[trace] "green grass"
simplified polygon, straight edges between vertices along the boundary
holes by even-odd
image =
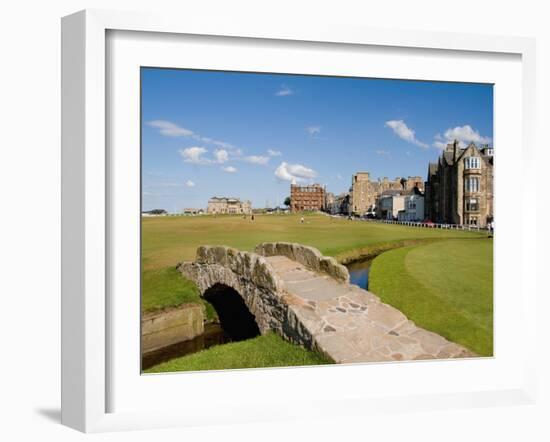
[[[321,355],[285,341],[273,332],[266,335],[243,341],[216,346],[190,355],[174,359],[155,366],[144,372],[149,373],[208,370],[251,368],[266,367],[299,366],[329,364],[333,362]]]
[[[300,223],[300,215],[256,215],[254,221],[237,216],[159,217],[142,218],[142,310],[146,312],[180,305],[187,302],[203,302],[207,307],[208,318],[215,317],[215,312],[200,296],[193,284],[180,276],[174,269],[178,262],[194,260],[197,247],[201,245],[226,245],[251,252],[258,243],[270,241],[284,241],[297,242],[318,248],[323,254],[336,257],[340,262],[345,262],[395,247],[453,238],[478,238],[484,235],[480,233],[411,227],[378,223],[353,221],[316,214],[305,214],[305,224]]]
[[[191,302],[198,302],[205,306],[207,320],[218,317],[213,307],[200,296],[198,288],[190,281],[182,277],[181,273],[174,267],[166,267],[168,268],[144,270],[142,274],[142,313],[146,313],[156,311],[162,308],[174,307]]]
[[[493,242],[489,239],[480,239],[475,241],[465,240],[449,240],[392,250],[384,253],[374,260],[369,274],[369,290],[377,294],[385,302],[399,309],[419,326],[435,332],[450,340],[461,344],[481,355],[488,356],[493,354]]]
[[[344,262],[389,250],[374,260],[370,278],[371,288],[387,302],[401,310],[420,326],[430,329],[483,355],[492,354],[492,241],[485,239],[484,233],[419,228],[333,218],[323,215],[305,215],[305,224],[300,223],[300,215],[256,215],[254,221],[237,216],[163,217],[142,218],[142,308],[144,312],[180,305],[187,302],[201,302],[206,305],[208,318],[213,318],[216,311],[200,297],[197,288],[174,269],[178,262],[194,260],[197,247],[201,245],[226,245],[250,252],[259,243],[269,241],[289,241],[314,246],[323,253]],[[251,340],[215,347],[153,367],[147,372],[156,372],[307,365],[329,362],[321,356],[284,341],[276,335],[266,335]]]
[[[323,254],[340,258],[359,248],[365,250],[386,244],[407,241],[431,240],[446,238],[473,238],[485,235],[474,232],[422,228],[366,222],[353,221],[316,214],[305,215],[305,224],[300,223],[300,215],[256,215],[254,221],[236,216],[158,217],[142,218],[142,261],[144,270],[174,267],[178,262],[194,260],[197,247],[201,245],[226,245],[251,252],[258,243],[270,241],[282,241],[297,242],[318,248]]]

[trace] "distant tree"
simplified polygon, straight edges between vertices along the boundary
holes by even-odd
[[[291,199],[290,197],[286,197],[284,201],[284,205],[286,206],[290,206],[291,204]]]
[[[400,183],[403,189],[405,189],[407,181],[405,178],[401,178]]]
[[[146,213],[158,215],[162,214],[166,214],[167,213],[166,210],[162,209],[154,209],[147,212],[144,213]]]

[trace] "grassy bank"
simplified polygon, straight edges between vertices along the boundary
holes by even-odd
[[[493,355],[493,253],[492,240],[481,239],[476,241],[462,240],[450,240],[392,250],[381,255],[374,260],[370,272],[369,289],[380,297],[383,301],[396,307],[420,326],[437,333],[452,341],[462,344],[480,355]]]
[[[285,341],[276,334],[271,333],[266,335],[243,341],[216,346],[190,355],[174,359],[150,368],[146,373],[229,369],[268,367],[280,367],[328,364],[332,362],[323,356],[315,352],[309,351]]]
[[[200,296],[198,288],[190,281],[182,277],[181,273],[174,267],[166,267],[168,268],[146,270],[142,274],[142,301],[141,305],[142,313],[149,313],[160,309],[179,306],[185,303],[194,302],[202,303],[205,307],[207,319],[212,319],[218,317],[213,307]]]

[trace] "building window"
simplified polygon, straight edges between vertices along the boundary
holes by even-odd
[[[468,157],[464,159],[464,163],[465,169],[479,169],[480,167],[480,158],[478,157]]]
[[[479,206],[478,199],[476,198],[470,198],[466,200],[466,211],[471,212],[475,212],[479,210]]]
[[[465,191],[468,192],[479,192],[479,177],[467,177],[465,180]]]

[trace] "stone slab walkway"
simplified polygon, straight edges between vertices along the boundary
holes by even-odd
[[[437,334],[418,327],[398,310],[384,303],[375,295],[354,285],[336,280],[327,275],[309,270],[303,265],[285,256],[272,256],[266,258],[284,286],[282,297],[313,337],[317,349],[328,355],[338,363],[368,362],[471,357],[478,356],[464,347],[449,341]]]

